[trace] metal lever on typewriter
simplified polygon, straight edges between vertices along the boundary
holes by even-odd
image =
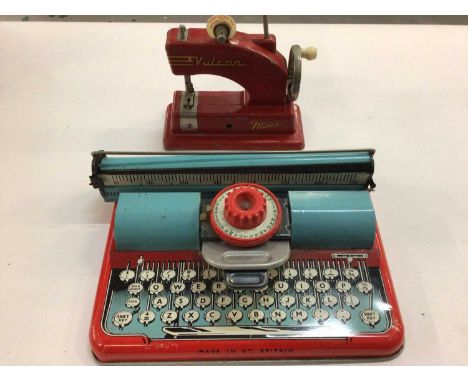
[[[268,271],[225,271],[224,275],[225,281],[227,285],[231,288],[236,289],[258,289],[262,288],[267,285],[268,281]]]
[[[251,248],[238,248],[221,241],[207,241],[203,243],[201,252],[204,259],[207,263],[216,268],[224,270],[225,274],[225,281],[228,286],[235,289],[241,289],[252,288],[259,289],[266,285],[268,281],[267,273],[269,269],[273,269],[278,267],[285,263],[290,257],[290,245],[288,240],[279,240],[277,241],[269,241],[259,246]]]

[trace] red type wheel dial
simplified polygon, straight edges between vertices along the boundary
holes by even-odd
[[[256,184],[246,183],[238,183],[223,189],[215,196],[211,204],[210,221],[212,227],[215,233],[224,241],[229,244],[240,247],[253,247],[264,243],[274,236],[280,226],[282,218],[282,210],[279,201],[273,193],[264,187]]]

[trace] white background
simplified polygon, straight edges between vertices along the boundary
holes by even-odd
[[[88,186],[92,150],[161,150],[165,108],[172,98],[172,91],[183,88],[183,80],[171,74],[164,49],[166,30],[172,25],[138,24],[26,23],[0,22],[0,263],[0,364],[94,364],[87,337],[94,298],[112,206],[103,202],[97,191]],[[384,364],[468,364],[468,192],[467,170],[468,128],[468,28],[460,26],[270,25],[270,32],[276,34],[280,51],[287,55],[292,44],[315,45],[319,53],[317,61],[304,63],[301,94],[298,103],[302,108],[307,150],[376,147],[376,191],[372,195],[406,329],[406,347],[400,355]],[[234,84],[218,77],[202,76],[193,78],[196,89],[207,90],[239,88]],[[238,30],[261,33],[261,25],[239,25]]]

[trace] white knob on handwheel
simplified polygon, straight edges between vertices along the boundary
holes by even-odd
[[[230,39],[235,35],[236,31],[236,24],[233,18],[229,16],[221,15],[214,15],[208,19],[206,27],[208,35],[219,42],[224,42]]]
[[[308,60],[314,60],[317,56],[317,49],[314,47],[309,47],[301,49],[301,57]]]

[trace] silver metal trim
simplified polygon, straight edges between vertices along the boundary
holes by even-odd
[[[202,245],[201,254],[204,260],[213,267],[225,270],[264,270],[279,267],[289,259],[291,250],[290,249],[289,241],[282,240],[280,241],[269,241],[259,246],[251,248],[242,248],[231,246],[221,241],[205,241]]]
[[[244,290],[249,289],[260,289],[264,287],[268,284],[268,272],[265,270],[259,270],[255,271],[225,271],[224,276],[224,280],[227,286],[232,289],[240,289]],[[256,283],[252,282],[252,277],[257,277],[259,281]]]
[[[282,151],[269,150],[263,151],[226,151],[222,150],[216,151],[190,150],[184,151],[120,151],[108,151],[104,150],[94,151],[90,154],[95,155],[111,155],[124,156],[129,155],[133,156],[138,155],[160,155],[197,154],[206,156],[207,155],[218,155],[221,153],[228,155],[233,154],[293,154],[298,153],[302,154],[327,153],[339,153],[362,152],[368,152],[372,155],[375,154],[376,149],[370,148],[361,148],[363,149],[324,150]]]
[[[362,259],[366,259],[368,258],[368,254],[366,253],[332,253],[331,256],[334,259],[344,259],[351,258]]]
[[[181,131],[186,132],[194,132],[198,131],[197,115],[198,103],[198,92],[182,92],[180,106],[180,127]]]

